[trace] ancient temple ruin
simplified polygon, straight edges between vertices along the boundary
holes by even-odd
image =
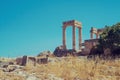
[[[76,53],[74,54],[79,53],[76,55],[82,54],[86,55],[90,53],[91,49],[98,44],[99,35],[103,32],[104,29],[99,29],[91,27],[90,34],[90,39],[86,40],[82,43],[82,26],[81,22],[79,22],[75,20],[69,20],[71,21],[67,21],[63,22],[62,28],[63,30],[62,31],[63,37],[62,35],[63,39],[63,45],[56,48],[54,52],[54,55],[59,56],[66,56],[68,52],[68,54],[73,54]],[[72,51],[71,49],[67,49],[66,40],[66,29],[68,26],[72,26]],[[79,44],[79,50],[76,49],[76,28],[80,29],[79,30],[78,40]],[[96,38],[94,38],[94,35],[96,35]]]
[[[68,26],[72,26],[73,27],[72,30],[72,38],[73,42],[72,46],[75,51],[76,49],[76,33],[75,35],[76,31],[75,33],[77,27],[79,30],[79,50],[83,49],[82,48],[82,27],[81,23],[75,20],[72,20],[70,21],[63,22],[63,48],[66,49],[67,49],[66,46],[66,29]]]
[[[79,30],[79,37],[78,35],[79,39],[79,51],[83,50],[82,49],[82,46],[84,46],[84,50],[83,48],[84,52],[85,53],[89,53],[92,47],[96,45],[97,45],[98,41],[99,35],[102,33],[103,29],[99,29],[91,27],[90,34],[90,38],[92,39],[87,40],[86,39],[84,43],[82,43],[82,26],[81,22],[79,22],[75,20],[73,20],[69,21],[63,22],[63,28],[62,26],[63,30],[63,48],[66,49],[67,49],[66,46],[67,46],[66,43],[66,30],[67,26],[72,26],[73,27],[72,30],[72,38],[73,42],[72,46],[75,51],[76,49],[76,34],[75,33],[76,29],[74,28],[78,28]],[[94,36],[94,33],[96,36],[95,40],[93,34]]]

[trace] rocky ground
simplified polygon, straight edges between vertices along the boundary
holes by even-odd
[[[57,77],[53,74],[49,74],[48,72],[46,77],[46,73],[43,72],[43,73],[36,71],[37,72],[33,71],[39,68],[38,67],[40,64],[39,65],[35,66],[34,66],[30,64],[26,65],[27,66],[22,66],[13,64],[9,64],[10,61],[1,61],[0,64],[0,80],[64,80],[61,78]],[[53,59],[49,59],[49,62],[53,63],[56,61]],[[45,64],[41,64],[42,65],[47,65]]]
[[[59,58],[51,57],[53,58],[49,58],[49,62],[46,64],[37,64],[36,66],[30,65],[32,64],[28,64],[25,66],[15,65],[12,64],[6,67],[7,66],[2,66],[3,63],[0,64],[0,80],[120,80],[120,61],[119,59],[115,60],[107,60],[109,61],[102,60],[98,60],[100,59],[93,61],[95,60],[89,60],[84,57],[70,57],[64,58],[66,57]],[[5,62],[4,65],[9,63]]]
[[[46,78],[42,76],[44,76],[44,72],[43,75],[41,72],[39,75],[35,73],[29,73],[25,71],[20,69],[16,69],[15,71],[11,72],[2,72],[1,70],[2,77],[1,75],[0,80],[63,80],[63,79],[56,77],[52,74],[49,74]]]

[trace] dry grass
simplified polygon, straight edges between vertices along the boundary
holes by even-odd
[[[28,66],[27,65],[25,70],[30,72],[31,73],[36,73],[37,76],[41,78],[41,75],[39,74],[42,74],[42,77],[43,79],[48,78],[49,73],[50,74],[54,74],[57,77],[63,78],[65,80],[78,80],[76,79],[85,80],[103,80],[101,79],[108,80],[120,80],[120,60],[111,61],[97,60],[96,61],[92,60],[83,59],[75,57],[71,57],[67,58],[61,59],[61,61],[45,64],[39,65],[38,64],[35,68]]]
[[[0,57],[0,61],[4,62],[13,61],[16,59],[10,58],[4,58]]]
[[[23,70],[31,74],[34,73],[36,77],[41,79],[43,80],[47,79],[49,80],[49,77],[51,74],[55,76],[54,77],[62,78],[64,80],[120,80],[120,60],[108,61],[103,60],[99,60],[99,59],[95,61],[93,60],[89,60],[81,58],[75,57],[69,57],[61,59],[56,58],[52,58],[57,61],[53,62],[49,62],[48,64],[44,64],[38,65],[35,67],[34,67],[30,64],[26,66],[25,66]],[[9,80],[20,80],[19,78],[21,78],[21,80],[22,80],[23,79],[19,76],[16,77],[12,79]],[[3,74],[4,76],[4,74],[1,70],[0,73],[0,79]],[[10,75],[5,75],[5,77],[8,77],[12,75],[13,74],[8,74]]]

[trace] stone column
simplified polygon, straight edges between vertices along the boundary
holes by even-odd
[[[63,26],[63,48],[66,49],[66,28],[67,27]]]
[[[99,35],[97,32],[96,37],[97,40],[99,36]]]
[[[91,27],[90,36],[91,39],[93,39],[93,27]]]
[[[73,32],[72,30],[73,36],[73,49],[76,50],[76,37],[75,30],[75,26],[73,26]]]
[[[93,32],[91,30],[91,39],[93,39]]]
[[[82,48],[82,30],[83,29],[79,28],[79,50],[83,49]]]

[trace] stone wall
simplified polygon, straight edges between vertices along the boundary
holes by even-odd
[[[85,54],[89,54],[91,49],[92,49],[92,47],[97,45],[98,43],[98,39],[91,39],[89,40],[85,40],[84,44],[84,48],[82,53]]]
[[[44,57],[36,57],[24,56],[21,58],[16,58],[16,63],[17,65],[26,66],[27,65],[36,66],[36,64],[40,64],[44,63],[44,64],[48,62],[48,54],[47,57],[42,56]]]

